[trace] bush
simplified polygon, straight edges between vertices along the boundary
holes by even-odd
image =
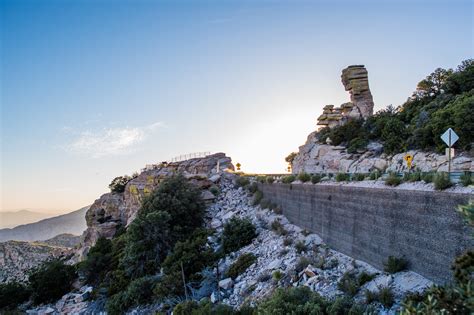
[[[390,308],[394,303],[394,294],[391,288],[387,287],[383,287],[385,288],[381,288],[378,293],[378,301],[383,305],[388,308]]]
[[[377,292],[373,292],[369,290],[365,290],[365,299],[367,304],[369,304],[378,300],[378,296]]]
[[[352,180],[355,181],[363,181],[365,179],[366,175],[361,173],[356,173],[358,174],[354,174],[352,177]]]
[[[235,181],[236,186],[239,187],[243,187],[247,186],[250,182],[248,178],[247,177],[239,176]]]
[[[295,248],[298,253],[302,253],[307,251],[307,247],[305,243],[304,242],[300,240],[301,241],[299,241],[295,244]]]
[[[349,310],[351,309],[354,304],[352,300],[350,298],[344,297],[337,297],[327,308],[327,314],[330,315],[349,314]]]
[[[311,181],[313,184],[317,184],[318,183],[321,181],[321,175],[316,174],[311,176]]]
[[[199,303],[195,301],[185,301],[178,304],[174,307],[173,312],[174,315],[227,315],[240,314],[238,315],[252,314],[253,310],[251,307],[248,311],[250,313],[243,313],[240,311],[234,311],[230,306],[220,303],[216,304],[212,304],[207,298]]]
[[[369,176],[369,179],[372,180],[377,180],[381,175],[379,171],[377,170],[372,172],[371,172]]]
[[[298,180],[299,180],[304,183],[310,181],[311,179],[311,175],[303,172],[298,175]]]
[[[229,268],[226,274],[226,276],[231,278],[234,279],[241,274],[246,271],[248,267],[249,267],[257,260],[256,256],[250,253],[247,253],[240,255],[236,262],[233,263]]]
[[[101,236],[97,241],[95,245],[90,249],[85,260],[79,263],[77,266],[79,274],[84,275],[86,283],[93,285],[99,284],[103,282],[107,273],[112,262],[112,241],[107,239]]]
[[[31,292],[28,287],[20,283],[16,282],[11,282],[7,283],[0,283],[0,311],[10,309],[16,308],[20,304],[28,300],[30,296]]]
[[[157,281],[153,277],[147,276],[133,280],[128,286],[127,289],[116,294],[112,296],[107,300],[106,305],[106,309],[109,314],[113,315],[118,314],[122,314],[128,309],[133,306],[142,304],[146,304],[151,302],[153,297],[153,287]]]
[[[112,192],[116,193],[120,193],[124,192],[126,184],[132,179],[131,177],[124,175],[126,176],[119,176],[113,179],[111,183],[109,184],[109,188],[111,191]]]
[[[283,277],[283,273],[279,270],[277,270],[272,273],[272,277],[274,281],[280,281]]]
[[[283,245],[286,246],[288,246],[292,244],[293,243],[293,239],[289,237],[286,237],[283,241]]]
[[[272,184],[273,183],[275,179],[271,176],[269,176],[266,178],[266,182],[269,184]]]
[[[473,278],[474,274],[474,251],[467,251],[463,254],[458,256],[455,260],[452,267],[454,278],[459,284],[463,284],[463,283],[467,284]]]
[[[288,234],[288,231],[286,231],[281,223],[278,219],[276,219],[272,222],[271,227],[271,229],[277,233],[279,235],[283,236]]]
[[[249,219],[241,219],[236,217],[232,217],[224,226],[224,229],[222,235],[222,247],[225,254],[235,251],[247,245],[249,245],[256,236],[256,229]]]
[[[389,256],[387,261],[385,262],[384,263],[384,271],[393,274],[407,269],[409,264],[407,260],[403,257],[399,257]]]
[[[358,276],[358,282],[359,286],[362,286],[367,283],[373,280],[376,276],[375,274],[368,274],[367,272],[363,271]]]
[[[215,196],[218,196],[220,192],[220,190],[216,185],[212,185],[214,186],[210,187],[209,191]]]
[[[29,276],[29,281],[32,292],[32,296],[34,304],[48,303],[53,302],[62,297],[66,293],[70,291],[72,284],[76,277],[75,267],[68,265],[59,260],[52,260],[42,264],[37,268],[33,270]]]
[[[320,295],[311,291],[307,286],[302,286],[298,287],[294,287],[284,289],[279,287],[268,299],[262,301],[258,306],[258,314],[264,315],[281,314],[310,314],[308,315],[324,314],[327,303]]]
[[[287,175],[289,176],[284,176],[282,179],[282,183],[286,184],[290,184],[295,181],[296,177],[293,175]]]
[[[397,186],[402,183],[402,179],[395,173],[391,172],[393,173],[389,173],[388,177],[385,180],[385,184],[391,186]]]
[[[466,187],[474,183],[474,181],[470,173],[465,173],[460,176],[460,181],[462,185],[462,186]]]
[[[253,194],[257,192],[258,190],[258,184],[256,182],[252,182],[248,187],[248,191]]]
[[[294,159],[298,154],[297,152],[293,152],[289,154],[285,159],[286,162],[291,164],[292,163]]]
[[[262,201],[263,197],[263,193],[260,191],[258,190],[254,193],[253,198],[252,205],[256,206],[257,205]]]
[[[416,182],[421,180],[421,172],[415,171],[417,172],[409,173],[409,177],[408,180],[410,182]]]
[[[358,291],[360,286],[357,280],[356,274],[352,271],[349,271],[344,273],[342,277],[338,283],[338,289],[352,297],[356,295]]]
[[[335,178],[337,182],[348,181],[349,181],[350,177],[349,174],[343,173],[337,173]]]
[[[256,178],[256,182],[257,181],[263,184],[264,183],[266,182],[266,176],[257,176]]]
[[[424,182],[429,183],[433,182],[434,174],[432,172],[428,172],[426,173],[422,173],[421,178]]]
[[[450,182],[449,174],[445,173],[438,173],[434,178],[434,185],[436,190],[443,190],[448,188],[452,186],[453,185],[451,181]]]
[[[295,267],[295,269],[298,273],[302,271],[310,264],[310,260],[306,257],[302,256],[303,257],[300,257]]]

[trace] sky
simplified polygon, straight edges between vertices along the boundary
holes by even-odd
[[[325,104],[340,104],[350,100],[340,80],[341,70],[351,64],[364,64],[369,72],[369,82],[377,111],[391,104],[400,105],[412,94],[417,83],[437,67],[455,68],[462,60],[473,57],[473,1],[207,1],[114,1],[110,0],[64,1],[16,1],[0,0],[1,160],[1,211],[24,209],[68,212],[89,204],[108,190],[107,186],[115,176],[133,173],[148,164],[164,161],[182,154],[205,151],[226,153],[247,172],[282,173],[286,167],[284,158],[305,142],[308,134],[316,129],[316,120]]]

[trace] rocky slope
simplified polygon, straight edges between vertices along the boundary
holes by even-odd
[[[202,188],[209,188],[213,185],[212,175],[217,173],[217,167],[220,170],[233,169],[232,160],[223,153],[218,153],[202,158],[198,158],[177,162],[156,165],[145,170],[126,184],[124,192],[120,193],[106,193],[94,202],[86,214],[87,230],[82,234],[80,247],[75,260],[81,260],[88,251],[95,243],[99,237],[112,238],[119,227],[125,227],[134,219],[141,205],[142,200],[154,190],[165,177],[177,172],[181,172],[193,182]],[[203,198],[209,200],[214,199],[214,195],[207,190],[203,192]]]
[[[352,154],[347,152],[347,149],[343,146],[334,146],[318,143],[318,137],[316,131],[309,135],[305,144],[299,147],[299,151],[292,164],[292,169],[293,173],[297,174],[301,172],[312,173],[322,173],[326,172],[335,173],[339,172],[362,173],[368,173],[375,170],[384,171],[398,171],[396,172],[408,171],[406,164],[403,159],[405,153],[390,155],[382,153],[383,146],[379,143],[373,142],[368,145],[366,151]],[[423,172],[434,171],[448,171],[448,162],[446,156],[435,153],[413,150],[407,152],[413,155],[413,169],[418,169]],[[454,157],[452,161],[452,171],[474,171],[474,158],[467,153],[463,153]]]
[[[225,270],[243,253],[253,253],[258,260],[234,281],[230,279],[220,279],[220,299],[225,303],[238,308],[245,302],[253,303],[270,294],[276,287],[305,285],[325,297],[331,298],[344,294],[338,288],[337,284],[345,273],[349,272],[374,274],[375,278],[364,285],[354,299],[360,301],[364,300],[363,290],[378,291],[380,287],[390,287],[394,291],[397,302],[389,312],[394,313],[404,295],[408,292],[419,292],[432,285],[431,281],[411,271],[407,271],[389,275],[361,261],[357,261],[326,246],[317,234],[309,234],[298,227],[289,223],[285,217],[267,209],[263,209],[259,206],[253,206],[247,192],[241,188],[236,189],[230,180],[224,178],[221,183],[221,192],[216,203],[209,207],[210,226],[222,232],[223,225],[234,216],[250,218],[258,228],[258,236],[251,244],[228,256],[219,262],[220,274],[224,274]],[[275,220],[280,222],[287,234],[283,235],[272,230],[271,226]],[[299,253],[295,245],[299,242],[305,243],[307,252]],[[301,265],[302,270],[296,270],[298,263],[302,257],[307,258],[308,264]],[[283,275],[281,280],[272,279],[272,274],[277,271]],[[210,297],[216,301],[217,296]]]
[[[0,229],[0,242],[9,240],[26,241],[46,240],[56,236],[57,235],[67,233],[77,235],[81,235],[86,228],[85,214],[89,207],[85,207],[70,213],[42,220],[31,224],[21,225],[11,229]]]
[[[74,249],[61,246],[52,246],[45,243],[17,241],[7,241],[9,242],[0,243],[0,283],[14,281],[26,281],[28,277],[28,271],[36,267],[45,261],[54,258],[65,257],[74,253]]]

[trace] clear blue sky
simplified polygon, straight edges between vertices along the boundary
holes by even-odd
[[[118,175],[131,173],[149,163],[165,160],[180,154],[201,151],[224,151],[242,164],[245,171],[284,172],[284,157],[305,142],[307,134],[316,129],[316,119],[325,104],[337,105],[350,100],[340,81],[341,70],[351,64],[364,64],[368,68],[370,85],[377,109],[403,103],[415,88],[417,83],[437,67],[454,67],[463,60],[473,56],[473,1],[145,1],[9,1],[1,0],[1,160],[2,210],[27,208],[42,209],[73,210],[90,203],[106,190],[111,179]]]

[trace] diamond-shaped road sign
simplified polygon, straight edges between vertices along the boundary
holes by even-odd
[[[441,134],[441,138],[450,148],[459,138],[459,136],[450,128],[448,128],[442,136]]]

